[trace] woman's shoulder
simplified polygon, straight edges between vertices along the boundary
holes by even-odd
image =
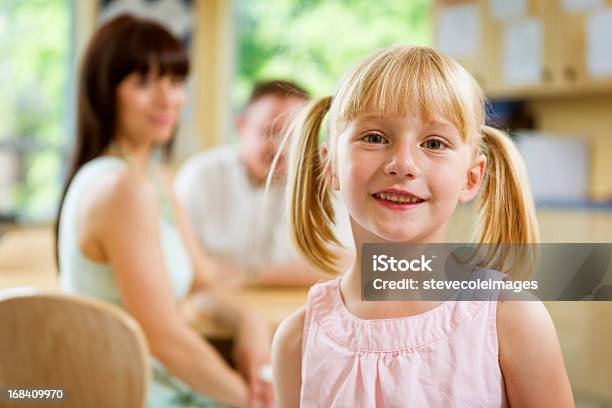
[[[96,174],[93,180],[88,181],[87,195],[85,206],[100,219],[111,218],[115,219],[124,215],[129,216],[140,213],[146,213],[146,209],[157,207],[157,191],[154,184],[145,172],[133,165],[122,162],[117,163],[108,161],[109,165],[105,172]],[[90,170],[84,167],[85,172]]]
[[[155,186],[151,180],[143,170],[138,168],[134,165],[126,164],[115,169],[101,176],[97,185],[100,192],[105,199],[111,202],[119,198],[128,198],[135,199],[150,198],[155,192]]]
[[[118,172],[109,176],[101,186],[101,204],[109,208],[110,213],[115,215],[124,214],[128,216],[140,213],[146,213],[147,209],[158,208],[158,195],[156,186],[150,178],[140,170],[131,166],[127,166]]]

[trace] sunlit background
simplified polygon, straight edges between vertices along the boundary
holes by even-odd
[[[296,80],[317,97],[332,93],[337,79],[350,65],[377,48],[402,43],[437,46],[457,59],[476,77],[491,100],[489,121],[510,131],[524,153],[538,206],[538,214],[544,242],[612,242],[612,0],[248,0],[0,0],[0,237],[0,287],[23,284],[53,288],[56,284],[50,225],[54,219],[74,135],[76,82],[79,60],[89,37],[100,21],[127,10],[171,23],[172,29],[189,45],[193,66],[188,86],[189,95],[171,163],[175,169],[190,154],[223,143],[236,143],[234,123],[255,81],[274,78]],[[565,303],[547,304],[556,324],[578,405],[582,407],[612,407],[612,310],[610,303]],[[466,241],[473,220],[471,207],[458,210],[450,232],[453,241]],[[2,237],[2,230],[14,230]]]

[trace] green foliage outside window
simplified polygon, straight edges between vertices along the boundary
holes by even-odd
[[[0,171],[13,174],[12,187],[0,188],[0,213],[15,213],[24,218],[49,218],[53,213],[59,193],[62,156],[61,149],[69,139],[66,128],[67,86],[69,68],[70,36],[70,0],[0,0],[0,48],[2,55],[0,62],[0,148],[0,154],[4,159]]]
[[[237,64],[234,84],[233,105],[238,108],[243,104],[253,83],[259,80],[279,77],[294,80],[303,85],[317,97],[332,93],[339,76],[353,64],[378,48],[399,44],[428,45],[432,43],[430,9],[432,0],[407,0],[403,1],[387,0],[274,0],[268,1],[236,0],[234,5],[236,41],[236,56]]]

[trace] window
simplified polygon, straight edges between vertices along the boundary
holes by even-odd
[[[344,0],[277,0],[273,2],[246,0],[236,0],[234,6],[237,48],[237,66],[235,74],[232,101],[234,108],[240,107],[246,100],[254,82],[264,79],[279,78],[294,80],[304,86],[316,96],[331,94],[340,75],[353,64],[378,48],[398,44],[429,45],[432,41],[431,35],[430,0],[394,1]]]
[[[0,152],[0,217],[34,221],[47,220],[54,218],[62,182],[63,164],[66,158],[65,146],[71,138],[67,126],[69,93],[71,5],[70,0],[3,0],[0,4],[0,48],[4,54],[0,62]]]

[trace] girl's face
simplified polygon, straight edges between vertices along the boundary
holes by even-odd
[[[168,74],[160,77],[158,67],[154,66],[146,75],[134,72],[124,78],[117,88],[117,123],[115,136],[122,139],[131,144],[163,144],[170,140],[183,104],[185,99],[184,80]]]
[[[484,174],[486,161],[484,156],[475,157],[474,144],[463,142],[457,129],[445,120],[428,121],[420,116],[398,116],[369,112],[365,112],[349,123],[337,138],[337,179],[335,183],[351,216],[351,222],[356,242],[445,242],[448,222],[458,202],[467,202],[476,195]]]

